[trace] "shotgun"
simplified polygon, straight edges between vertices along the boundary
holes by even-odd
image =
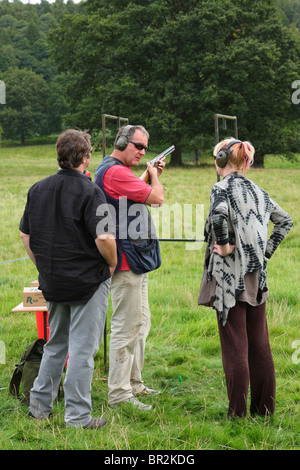
[[[158,162],[171,153],[175,150],[175,146],[173,145],[172,145],[164,151],[156,156],[155,158],[150,161],[150,164],[155,166]],[[140,180],[145,181],[143,182],[148,183],[150,178],[148,170],[145,170],[145,171],[140,178]]]

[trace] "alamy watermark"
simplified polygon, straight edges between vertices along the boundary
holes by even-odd
[[[292,348],[297,350],[293,353],[292,357],[292,360],[293,364],[299,364],[300,362],[300,340],[297,340],[292,343]]]
[[[292,95],[291,99],[293,104],[299,104],[300,102],[300,96],[299,98],[300,92],[300,80],[295,80],[292,84],[292,89],[296,89],[297,90],[293,92]]]
[[[0,104],[6,104],[6,87],[4,81],[0,80]]]
[[[204,204],[182,204],[176,203],[172,205],[164,204],[163,206],[151,205],[151,217],[149,216],[150,212],[145,204],[135,203],[127,203],[127,197],[119,199],[119,204],[118,215],[114,206],[110,204],[102,204],[98,206],[96,215],[101,218],[97,226],[97,235],[109,232],[121,240],[125,240],[129,239],[133,241],[154,239],[159,237],[162,240],[177,241],[175,240],[186,241],[185,246],[186,250],[197,250],[201,249],[203,245],[204,221]]]
[[[0,340],[0,364],[6,364],[6,351],[5,344],[4,342]]]
[[[295,350],[292,355],[292,363],[298,365],[300,362],[300,340],[295,340],[292,344],[292,349],[296,349]],[[6,364],[6,349],[4,341],[1,341],[0,339],[0,364]]]

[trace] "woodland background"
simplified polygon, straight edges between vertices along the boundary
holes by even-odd
[[[241,0],[237,1],[161,0],[88,0],[79,4],[57,0],[53,3],[42,0],[40,4],[24,4],[19,1],[0,0],[0,83],[6,84],[6,104],[0,104],[0,206],[1,220],[0,243],[0,345],[5,345],[5,359],[0,368],[0,449],[36,450],[74,449],[133,450],[166,449],[181,452],[185,450],[300,450],[300,437],[299,254],[299,176],[300,162],[298,121],[300,92],[291,85],[299,80],[300,38],[300,0]],[[144,172],[146,161],[174,143],[177,150],[161,176],[168,205],[203,204],[205,219],[209,206],[210,191],[217,178],[211,153],[214,142],[214,113],[237,115],[240,138],[252,141],[256,149],[256,159],[261,167],[250,169],[249,178],[267,191],[274,200],[293,216],[294,226],[268,264],[270,298],[266,304],[270,339],[276,370],[276,414],[271,417],[250,416],[241,420],[225,420],[228,405],[215,312],[196,303],[203,270],[204,250],[191,243],[188,250],[183,242],[161,243],[162,267],[149,275],[149,301],[151,306],[152,324],[147,342],[144,380],[147,385],[162,390],[161,394],[152,398],[153,410],[144,414],[126,407],[110,408],[107,402],[107,372],[103,367],[103,344],[96,356],[92,390],[94,416],[104,415],[109,424],[100,432],[64,428],[64,400],[56,401],[51,419],[40,422],[28,418],[28,410],[8,394],[9,381],[23,351],[36,337],[36,321],[34,312],[13,313],[12,309],[22,301],[22,291],[38,274],[34,265],[26,256],[18,230],[28,190],[35,182],[57,172],[55,144],[57,136],[65,127],[73,126],[92,132],[94,147],[100,151],[93,153],[90,168],[92,176],[101,160],[101,113],[127,117],[131,123],[143,124],[150,132],[150,150],[134,171],[138,177]],[[108,153],[112,150],[116,121],[108,125]],[[107,341],[109,345],[112,308],[110,302],[107,317]],[[223,136],[233,135],[229,125],[221,131]],[[196,149],[200,158],[196,165],[192,159]]]
[[[43,0],[38,4],[24,4],[19,1],[0,0],[0,78],[6,87],[6,104],[0,106],[0,139],[4,145],[16,139],[22,144],[33,138],[38,139],[60,133],[63,128],[74,126],[91,131],[95,144],[101,145],[101,117],[103,113],[127,117],[130,123],[141,123],[150,131],[150,145],[175,144],[176,150],[172,155],[171,164],[182,165],[182,151],[201,154],[214,144],[214,113],[237,115],[240,139],[253,141],[256,149],[256,163],[263,166],[265,154],[280,153],[289,158],[298,150],[300,137],[298,127],[300,107],[292,102],[293,83],[299,79],[300,39],[300,0],[208,0],[89,0],[75,4],[71,1],[56,0],[53,4]],[[110,128],[107,137],[113,139],[116,129]]]

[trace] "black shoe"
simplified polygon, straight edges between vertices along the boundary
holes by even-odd
[[[87,425],[83,426],[83,429],[99,429],[103,427],[107,424],[107,421],[103,418],[91,418],[90,422]]]
[[[30,412],[32,411],[29,411],[28,414],[29,417],[34,419],[42,421],[42,420],[46,420],[53,417],[52,411],[48,416],[40,417],[42,418],[36,417]]]

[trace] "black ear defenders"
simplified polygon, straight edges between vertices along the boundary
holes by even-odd
[[[216,162],[218,167],[220,168],[224,168],[227,164],[230,156],[230,149],[234,144],[239,143],[243,143],[239,140],[232,140],[228,145],[221,148],[218,152],[215,158],[216,158]]]
[[[135,127],[131,125],[126,125],[122,131],[115,144],[115,146],[117,149],[122,151],[125,150],[129,142],[128,135],[129,132],[132,127]]]

